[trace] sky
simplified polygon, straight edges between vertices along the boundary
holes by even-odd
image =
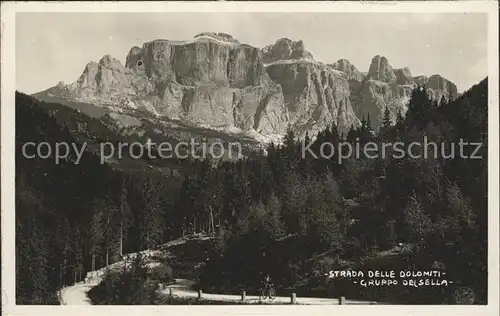
[[[312,53],[315,59],[324,63],[332,63],[343,58],[347,59],[361,71],[368,71],[371,60],[375,55],[385,56],[394,68],[409,67],[414,76],[439,74],[455,83],[460,91],[464,91],[487,76],[487,15],[479,13],[329,13],[16,13],[16,89],[25,93],[35,93],[53,86],[62,81],[67,84],[76,81],[89,61],[98,61],[107,53],[123,62],[131,47],[156,39],[189,40],[200,32],[224,32],[230,34],[243,43],[258,47],[264,47],[284,37],[294,40],[303,40],[307,51]]]

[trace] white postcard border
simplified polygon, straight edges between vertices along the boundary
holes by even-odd
[[[357,315],[373,314],[378,315],[422,314],[477,315],[499,315],[499,178],[499,152],[498,43],[498,3],[494,1],[416,1],[396,2],[346,1],[332,2],[324,1],[296,2],[118,2],[74,2],[27,2],[23,3],[9,2],[2,3],[1,12],[1,174],[2,300],[2,315],[74,315],[164,315],[180,313],[186,315],[214,315],[234,314],[291,315],[318,314]],[[173,305],[151,306],[33,306],[15,305],[15,209],[14,190],[15,164],[14,160],[15,108],[15,12],[108,12],[114,12],[374,12],[467,12],[488,13],[488,65],[489,71],[488,150],[488,205],[489,209],[488,306],[382,305],[358,306],[353,305],[293,306],[234,305],[230,306],[179,306]]]

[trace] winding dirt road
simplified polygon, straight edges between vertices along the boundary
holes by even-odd
[[[175,284],[167,286],[164,290],[159,292],[166,295],[172,295],[173,297],[188,298],[198,298],[198,292],[192,289],[193,282],[185,279],[177,279]],[[339,305],[339,300],[337,299],[303,297],[296,297],[296,304],[309,305]],[[240,295],[214,294],[208,293],[202,293],[201,299],[206,300],[224,302],[242,302],[242,296]],[[260,296],[246,296],[245,302],[251,304],[257,304],[261,303],[272,304],[291,304],[291,297],[277,297],[273,300],[267,299],[261,301]],[[352,305],[369,305],[376,304],[375,302],[351,300],[345,300],[345,304]]]
[[[91,288],[97,285],[108,268],[121,268],[125,263],[125,261],[120,261],[105,268],[92,272],[88,274],[87,283],[81,282],[62,289],[61,296],[61,305],[93,305],[87,295],[87,293]],[[170,285],[159,292],[163,294],[181,298],[198,298],[198,292],[192,289],[194,282],[184,279],[176,279],[175,284]],[[296,297],[296,304],[311,305],[339,305],[339,299],[299,297]],[[239,303],[242,299],[241,295],[214,294],[210,293],[202,293],[201,299],[206,300],[224,302],[232,302]],[[273,300],[263,300],[262,303],[275,304],[291,304],[291,297],[277,297]],[[344,304],[352,304],[359,305],[376,304],[375,302],[351,300],[346,299]],[[255,303],[261,303],[259,296],[250,296],[245,297],[245,302],[250,304]],[[178,239],[165,244],[165,248],[172,247],[186,242],[186,239]],[[140,252],[147,257],[151,257],[153,252],[150,249]]]
[[[65,288],[61,291],[62,303],[64,305],[92,305],[86,293],[97,283],[78,283],[76,284]],[[198,297],[197,291],[191,289],[193,282],[182,279],[178,279],[175,284],[168,286],[160,292],[163,294],[168,295],[172,294],[172,296],[182,298],[189,298],[194,299]],[[311,305],[339,305],[339,299],[318,298],[299,297],[296,300],[296,304]],[[214,294],[207,293],[202,293],[202,299],[206,300],[224,302],[241,302],[242,298],[240,295]],[[257,304],[261,303],[270,304],[291,304],[291,297],[277,297],[273,300],[266,299],[261,302],[261,299],[257,296],[246,296],[245,302],[249,304]],[[344,304],[365,305],[375,304],[374,302],[364,301],[346,300]]]
[[[88,297],[87,293],[92,287],[96,285],[95,283],[78,283],[71,286],[62,289],[61,293],[62,303],[64,305],[93,305]]]

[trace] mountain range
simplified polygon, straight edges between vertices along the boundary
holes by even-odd
[[[190,41],[175,41],[158,39],[130,48],[124,64],[110,55],[105,55],[97,62],[89,62],[78,79],[70,84],[61,83],[32,96],[44,101],[57,101],[96,116],[112,117],[120,126],[141,126],[147,120],[172,128],[182,125],[218,131],[224,134],[247,136],[260,142],[279,141],[289,127],[300,138],[307,133],[313,135],[335,122],[340,132],[347,132],[351,126],[358,127],[363,118],[370,117],[372,125],[375,129],[379,126],[386,106],[390,111],[393,121],[398,113],[405,114],[412,89],[418,85],[425,85],[434,100],[454,99],[459,95],[455,84],[438,74],[414,77],[409,68],[393,68],[386,57],[377,55],[372,59],[367,72],[362,72],[345,58],[330,65],[316,60],[311,52],[306,50],[304,42],[281,38],[273,44],[260,48],[241,43],[229,34],[206,32],[197,35]]]

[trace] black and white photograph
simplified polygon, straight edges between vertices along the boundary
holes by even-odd
[[[133,3],[49,3],[2,4],[2,306],[61,306],[61,312],[70,307],[145,305],[167,308],[171,305],[247,305],[363,305],[368,309],[386,305],[478,305],[489,306],[476,314],[498,312],[498,49],[498,8],[495,1],[464,1],[463,8],[449,1],[426,4],[346,4],[347,9],[326,3],[289,3],[238,3],[230,1],[199,4],[175,3],[160,5]],[[169,313],[167,309],[158,309],[153,315]]]

